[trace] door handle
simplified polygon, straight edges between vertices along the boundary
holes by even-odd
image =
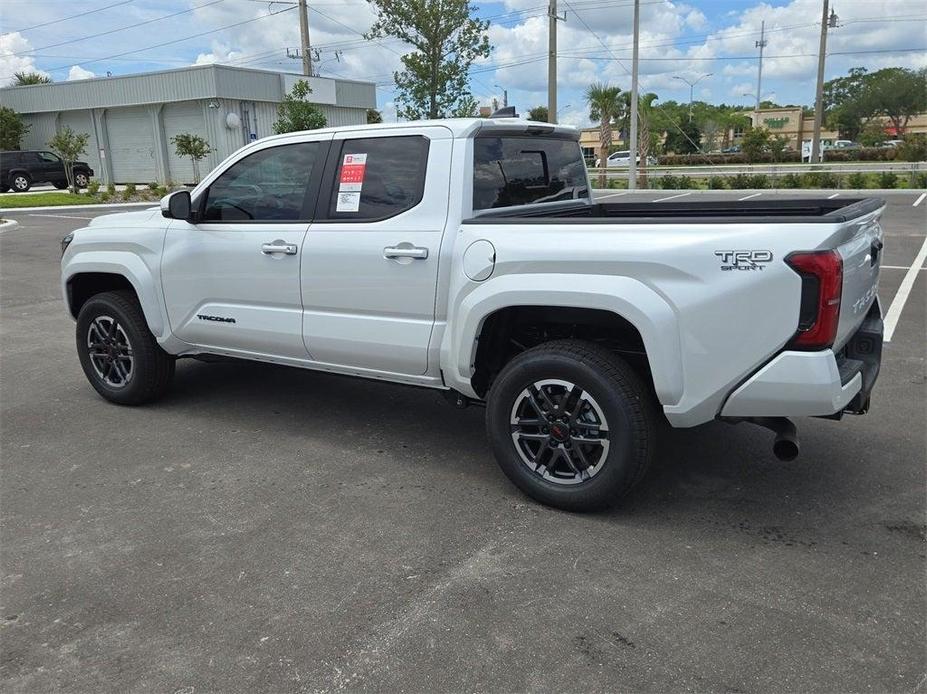
[[[298,248],[296,244],[291,244],[278,240],[273,242],[262,244],[261,248],[261,252],[268,255],[278,253],[289,255],[296,255]]]
[[[388,259],[393,258],[427,259],[428,255],[428,249],[424,247],[404,246],[388,247],[384,248],[384,257]]]

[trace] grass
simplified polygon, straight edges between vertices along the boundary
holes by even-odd
[[[27,195],[11,194],[0,197],[0,209],[8,209],[28,207],[76,205],[99,203],[99,198],[83,195],[76,195],[66,192],[48,192]]]

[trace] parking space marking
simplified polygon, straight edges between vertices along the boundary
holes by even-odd
[[[43,214],[30,214],[27,216],[34,217],[44,217],[66,219],[76,219],[87,220],[94,219],[94,217],[78,216],[63,215]]]
[[[754,193],[738,199],[738,201],[743,201],[760,196],[763,193]]]
[[[833,199],[839,196],[841,194],[838,192],[828,196],[827,200],[828,199]]]
[[[912,269],[908,266],[881,265],[880,268],[882,270],[907,270]],[[919,270],[927,270],[927,267],[920,267]]]
[[[912,206],[915,207],[919,206],[922,201],[927,197],[927,193],[922,193],[915,201]]]
[[[896,327],[905,304],[910,294],[919,271],[927,258],[927,239],[925,239],[914,261],[906,273],[884,319],[884,342],[890,343]]]
[[[651,202],[661,202],[670,200],[686,196],[691,195],[691,191],[686,193],[676,194],[668,197],[656,199]]]
[[[595,199],[599,199],[611,197],[616,197],[626,195],[630,192],[625,190],[624,192],[614,193],[602,195],[595,195]]]

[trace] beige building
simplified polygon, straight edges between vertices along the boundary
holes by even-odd
[[[766,127],[772,133],[786,138],[790,149],[800,150],[801,142],[811,140],[813,135],[814,119],[813,114],[804,116],[802,107],[788,107],[790,108],[761,109],[751,114],[752,123],[754,127]],[[927,112],[912,117],[909,121],[906,128],[906,134],[927,133]],[[839,134],[835,131],[822,127],[820,137],[827,144],[839,138]],[[891,139],[897,136],[889,118],[878,117],[884,124],[886,139]]]

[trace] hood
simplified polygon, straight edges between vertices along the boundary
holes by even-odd
[[[160,207],[153,207],[141,210],[103,215],[90,220],[87,226],[92,227],[100,227],[141,226],[156,216],[160,216]]]

